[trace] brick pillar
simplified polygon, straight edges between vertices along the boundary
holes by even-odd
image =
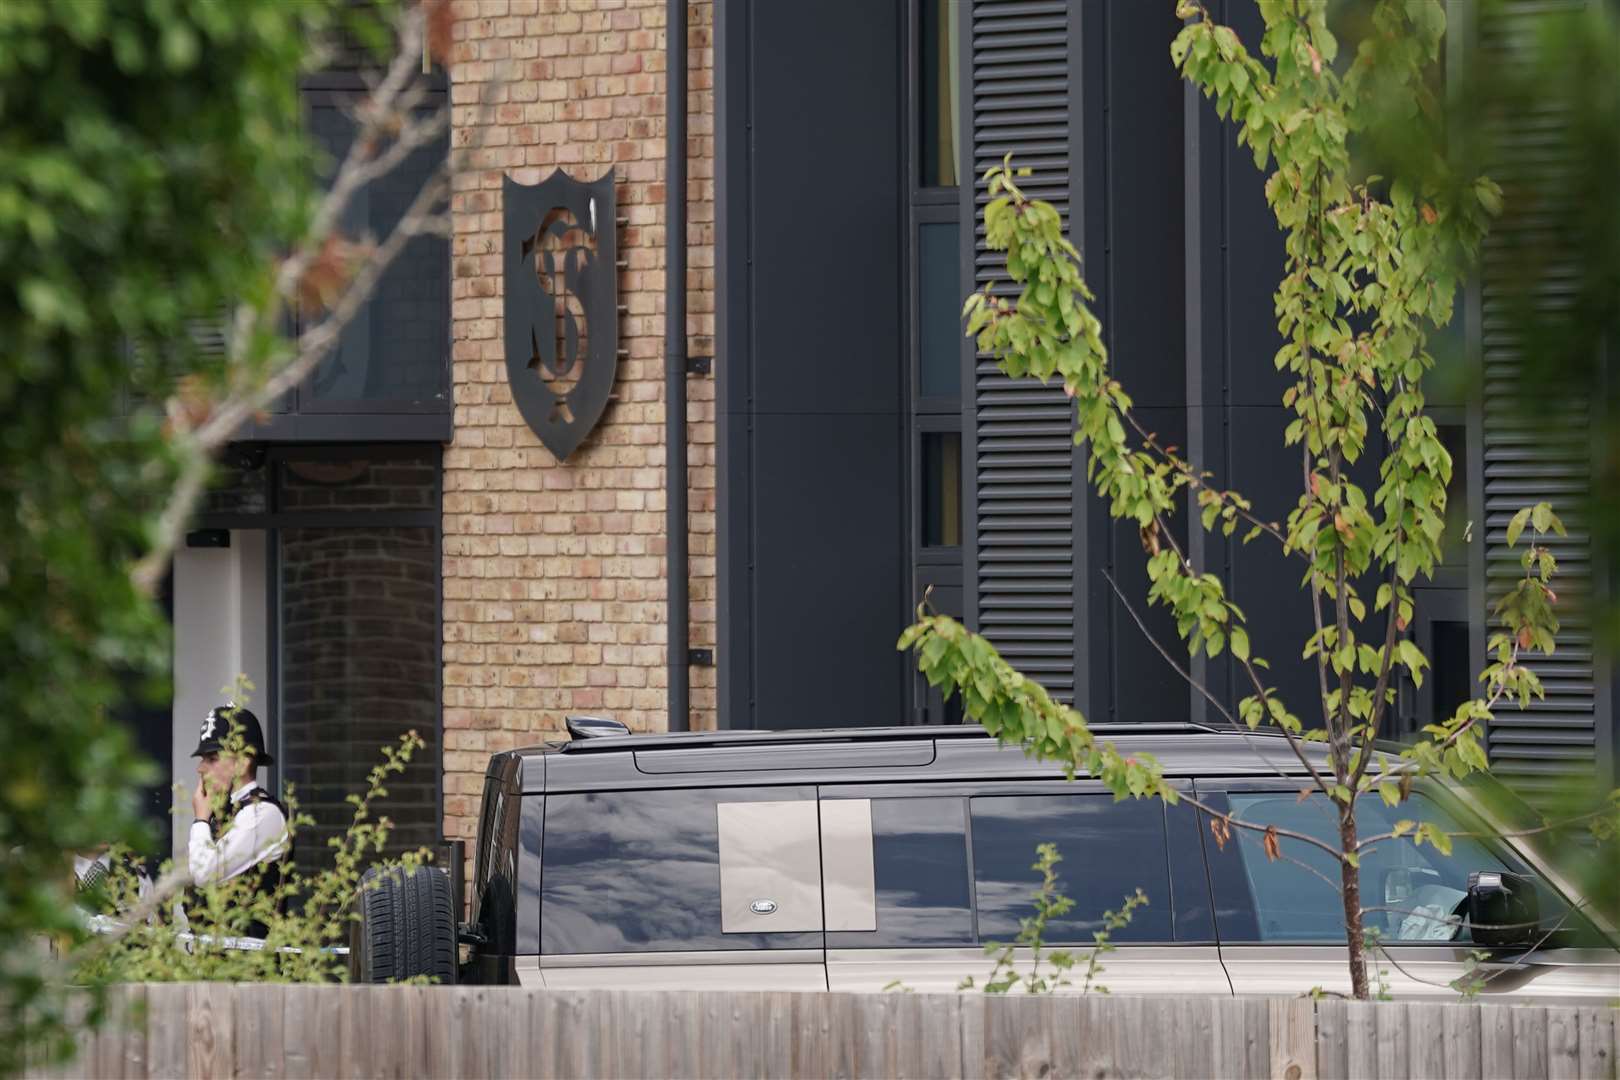
[[[489,753],[539,741],[557,732],[569,712],[607,713],[641,732],[666,726],[663,395],[664,4],[656,0],[455,0],[455,46],[450,72],[454,148],[470,148],[470,166],[456,176],[453,200],[453,372],[455,434],[444,458],[444,692],[446,835],[473,838],[484,767]],[[620,347],[615,395],[598,427],[566,463],[559,463],[524,424],[511,400],[503,353],[501,177],[534,184],[558,167],[586,180],[616,169],[620,226]],[[693,0],[689,18],[688,338],[692,355],[712,355],[714,327],[713,3]],[[691,640],[695,647],[715,642],[714,387],[712,379],[693,377],[689,389]],[[692,670],[694,727],[714,726],[714,670]]]

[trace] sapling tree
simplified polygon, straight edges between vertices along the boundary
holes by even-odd
[[[1524,654],[1552,652],[1558,624],[1547,537],[1564,529],[1547,502],[1522,509],[1508,530],[1509,544],[1524,542],[1521,579],[1498,604],[1479,696],[1431,722],[1399,755],[1379,752],[1402,673],[1420,685],[1429,661],[1406,633],[1414,620],[1414,583],[1433,574],[1440,552],[1452,462],[1424,408],[1428,332],[1450,321],[1455,290],[1499,205],[1498,187],[1486,177],[1408,180],[1356,176],[1351,153],[1369,99],[1404,92],[1421,109],[1432,103],[1428,79],[1445,29],[1442,6],[1383,0],[1374,6],[1371,35],[1342,62],[1322,4],[1307,0],[1263,0],[1259,57],[1195,0],[1176,7],[1186,24],[1170,49],[1177,70],[1208,95],[1266,175],[1265,193],[1286,242],[1276,299],[1282,403],[1293,412],[1283,442],[1299,463],[1300,496],[1285,518],[1276,521],[1158,439],[1134,414],[1128,391],[1112,373],[1079,259],[1054,206],[1024,197],[1009,159],[987,172],[986,243],[1005,257],[1016,300],[988,288],[967,298],[967,332],[1013,377],[1059,378],[1077,407],[1076,443],[1086,447],[1087,474],[1114,518],[1135,523],[1147,553],[1148,603],[1167,607],[1190,656],[1230,654],[1243,685],[1234,723],[1281,732],[1314,792],[1334,809],[1337,842],[1241,820],[1173,790],[1150,755],[1125,756],[1091,732],[1083,716],[1007,665],[988,641],[924,607],[901,638],[932,685],[961,695],[965,711],[1001,740],[1100,779],[1118,796],[1188,800],[1209,815],[1217,842],[1245,828],[1261,832],[1267,857],[1280,858],[1279,837],[1314,846],[1338,867],[1352,994],[1369,997],[1359,859],[1377,843],[1429,844],[1449,852],[1450,836],[1434,823],[1403,819],[1378,836],[1358,830],[1357,803],[1368,796],[1401,807],[1420,776],[1459,776],[1488,767],[1481,728],[1504,699],[1523,706],[1543,691]],[[1197,513],[1201,528],[1277,546],[1297,566],[1315,623],[1301,653],[1316,675],[1317,702],[1287,702],[1267,679],[1269,661],[1252,650],[1247,617],[1223,579],[1196,564],[1173,526],[1182,505]],[[1368,491],[1352,473],[1368,454],[1377,461],[1378,484]],[[1224,713],[1226,705],[1194,683]]]

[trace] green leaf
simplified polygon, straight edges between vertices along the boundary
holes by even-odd
[[[1525,526],[1528,522],[1532,512],[1532,508],[1526,507],[1517,512],[1510,521],[1506,531],[1506,540],[1509,547],[1515,546]]]
[[[1230,649],[1233,655],[1240,661],[1248,661],[1250,654],[1250,647],[1248,634],[1244,628],[1234,625],[1230,630]]]

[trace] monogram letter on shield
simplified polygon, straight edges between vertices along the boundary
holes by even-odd
[[[601,419],[613,387],[617,367],[616,212],[612,171],[592,183],[579,182],[559,169],[536,186],[504,179],[505,357],[513,399],[528,425],[559,461],[567,458]]]

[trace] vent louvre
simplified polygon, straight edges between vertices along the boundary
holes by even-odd
[[[974,379],[977,567],[977,627],[1014,667],[1036,679],[1061,701],[1073,703],[1075,667],[1073,501],[1073,408],[1059,386],[1007,378],[988,357],[979,356]],[[990,198],[982,174],[1011,151],[1016,165],[1034,170],[1019,186],[1030,196],[1053,203],[1067,222],[1070,190],[1069,157],[1069,2],[975,0],[971,9],[971,84],[975,289],[995,282],[997,296],[1017,296],[1007,279],[1002,255],[986,250],[981,213]]]
[[[1566,784],[1571,774],[1588,777],[1595,771],[1598,702],[1590,617],[1585,609],[1592,594],[1591,535],[1580,506],[1591,484],[1589,416],[1579,394],[1561,394],[1553,420],[1528,420],[1514,399],[1524,391],[1517,378],[1531,344],[1520,338],[1511,310],[1516,246],[1550,239],[1545,218],[1511,215],[1497,223],[1483,248],[1480,295],[1483,372],[1483,443],[1486,627],[1494,629],[1490,610],[1522,574],[1517,551],[1506,544],[1506,527],[1517,510],[1542,500],[1550,501],[1570,532],[1567,538],[1554,538],[1550,546],[1560,566],[1556,580],[1561,626],[1554,655],[1533,654],[1523,658],[1542,681],[1547,696],[1523,709],[1501,706],[1489,730],[1488,743],[1494,771],[1533,800]],[[1538,190],[1556,187],[1568,164],[1562,157],[1567,114],[1551,106],[1504,118],[1497,132],[1505,159],[1491,171],[1510,195],[1534,203]],[[1480,46],[1496,64],[1518,66],[1535,37],[1539,17],[1579,10],[1582,1],[1511,0],[1482,27]],[[1577,271],[1573,263],[1551,268],[1535,293],[1539,314],[1555,316],[1572,302]]]

